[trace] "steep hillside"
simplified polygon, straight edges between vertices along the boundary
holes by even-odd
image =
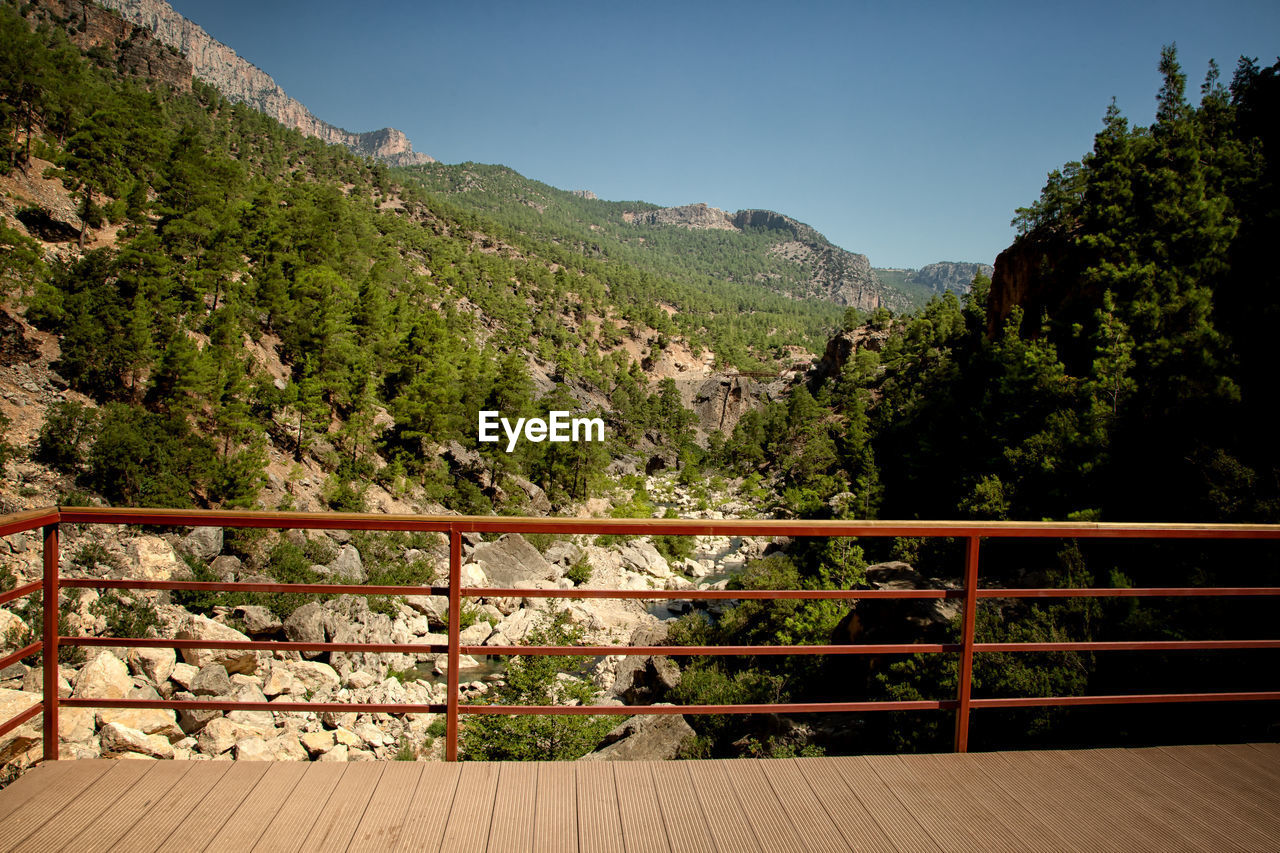
[[[874,272],[880,280],[891,286],[897,287],[910,294],[922,304],[932,297],[949,291],[961,296],[968,293],[974,277],[979,274],[991,278],[994,268],[991,264],[966,262],[935,262],[917,270],[896,268],[876,268]]]
[[[531,237],[558,242],[569,242],[592,254],[622,260],[653,273],[685,280],[717,279],[738,286],[753,285],[804,303],[823,302],[870,311],[882,306],[897,311],[909,310],[916,303],[903,292],[880,282],[865,256],[838,248],[813,228],[774,211],[744,210],[732,214],[700,203],[664,209],[644,202],[603,202],[587,191],[563,191],[522,176],[507,167],[466,163],[457,165],[431,164],[404,171],[404,178],[464,209],[478,213]]]
[[[245,103],[285,125],[328,143],[341,144],[362,155],[373,157],[392,165],[412,165],[434,161],[427,155],[413,151],[411,143],[404,133],[392,127],[357,134],[334,126],[316,117],[302,104],[289,96],[268,74],[237,55],[233,49],[211,37],[203,28],[178,13],[165,0],[101,0],[102,5],[117,12],[124,20],[150,31],[160,42],[177,50],[190,62],[196,76],[215,87],[231,101]],[[68,2],[57,5],[81,7],[88,4]]]

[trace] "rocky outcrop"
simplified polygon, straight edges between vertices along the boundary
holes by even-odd
[[[82,0],[41,0],[36,7],[58,21],[68,22],[67,32],[73,43],[82,49],[102,48],[115,59],[119,71],[127,75],[151,79],[182,91],[191,90],[192,66],[182,55],[157,41],[151,28],[128,20],[93,3]]]
[[[957,262],[938,262],[923,267],[910,273],[906,278],[909,283],[924,287],[939,294],[949,290],[957,294],[964,294],[969,292],[973,278],[979,274],[989,277],[994,273],[994,266],[983,263]]]
[[[851,330],[839,333],[830,339],[822,357],[814,367],[814,374],[817,379],[832,377],[838,377],[851,357],[860,349],[865,349],[879,353],[891,335],[888,330],[873,330],[866,327]]]
[[[163,0],[102,0],[103,4],[119,13],[126,21],[147,29],[161,42],[177,50],[189,62],[194,75],[211,84],[230,100],[245,103],[284,124],[328,143],[344,145],[359,154],[380,159],[393,165],[412,165],[434,162],[433,158],[414,151],[404,132],[391,128],[361,133],[353,133],[320,120],[302,104],[289,96],[268,74],[240,57],[229,47],[214,39],[198,25],[182,16]]]
[[[703,202],[689,205],[649,210],[623,214],[625,220],[637,224],[656,226],[676,226],[693,229],[738,230],[725,211],[709,206]]]
[[[696,734],[681,715],[649,715],[632,717],[608,733],[597,750],[578,760],[583,761],[668,760],[673,759],[679,754],[681,747],[695,738]]]

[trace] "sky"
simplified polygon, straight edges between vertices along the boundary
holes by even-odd
[[[844,249],[866,254],[875,267],[915,267],[941,260],[991,262],[1012,240],[1014,211],[1035,201],[1049,171],[1086,154],[1112,96],[1132,123],[1149,124],[1153,117],[1161,46],[1175,42],[1193,100],[1212,57],[1228,82],[1241,54],[1271,65],[1280,51],[1280,2],[1066,2],[1062,3],[758,2],[384,2],[169,0],[175,8],[269,74],[321,119],[355,132],[397,126],[422,151],[445,163],[498,163],[561,189],[589,189],[605,200],[641,200],[668,206],[701,202],[727,210],[766,207],[810,224]]]

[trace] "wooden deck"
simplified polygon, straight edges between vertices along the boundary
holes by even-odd
[[[60,761],[35,768],[0,793],[0,850],[144,851],[251,850],[632,851],[1059,850],[1280,850],[1280,744],[1071,751],[851,757],[813,759],[611,763],[312,763]]]

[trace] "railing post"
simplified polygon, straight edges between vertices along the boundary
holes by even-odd
[[[969,536],[967,541],[964,583],[965,592],[958,680],[958,705],[956,713],[956,720],[954,748],[956,752],[967,752],[975,630],[980,540],[979,536]]]
[[[456,526],[451,526],[449,532],[450,543],[449,576],[449,606],[446,735],[445,757],[447,761],[457,761],[459,681],[461,613],[461,560],[462,556],[461,535]]]
[[[43,560],[43,660],[43,752],[45,761],[56,761],[59,754],[59,695],[58,691],[59,671],[59,648],[58,644],[59,628],[59,525],[55,523],[44,527]]]

